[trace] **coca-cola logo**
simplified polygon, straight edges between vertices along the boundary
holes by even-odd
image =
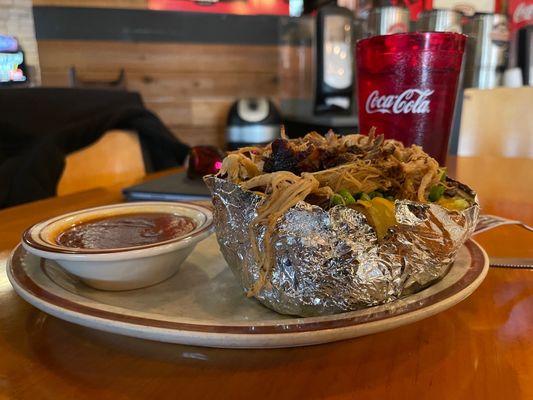
[[[409,113],[418,114],[430,113],[430,97],[434,92],[434,90],[426,89],[408,89],[399,95],[380,95],[378,90],[373,91],[369,96],[366,101],[365,109],[367,113],[384,113],[405,114]]]
[[[533,19],[533,4],[526,4],[526,2],[522,2],[517,5],[514,11],[513,16],[513,22],[516,23],[520,23],[525,21],[529,21]]]

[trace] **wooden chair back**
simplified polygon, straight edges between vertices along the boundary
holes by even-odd
[[[465,90],[458,149],[458,156],[491,156],[511,158],[533,158],[533,87],[523,87],[521,88],[499,88],[487,90],[473,89]]]
[[[99,187],[117,184],[127,184],[132,183],[145,175],[145,169],[140,142],[137,134],[132,132],[117,130],[112,130],[103,135],[98,141],[87,147],[67,156],[65,169],[58,185],[57,191],[58,195],[63,195]]]

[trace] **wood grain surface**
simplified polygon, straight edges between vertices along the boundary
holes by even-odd
[[[239,97],[266,96],[279,100],[279,82],[278,73],[279,51],[278,46],[260,46],[250,45],[132,42],[76,40],[38,40],[43,86],[68,86],[68,69],[75,66],[79,80],[107,82],[116,79],[121,69],[125,70],[126,88],[140,93],[147,107],[156,113],[178,138],[190,145],[199,145],[203,144],[222,145],[229,106]]]
[[[26,303],[15,294],[2,270],[0,280],[0,399],[134,399],[138,398],[225,399],[451,399],[533,399],[533,271],[491,268],[486,279],[475,293],[455,307],[428,319],[387,332],[337,343],[303,348],[270,350],[229,350],[200,348],[151,342],[104,333],[74,325],[46,315]],[[453,170],[459,179],[465,179],[482,194],[483,211],[531,221],[533,204],[530,189],[533,183],[530,175],[516,171],[533,171],[533,159],[512,161],[501,158],[488,161],[477,158],[459,158]],[[41,201],[0,211],[0,256],[3,264],[8,253],[18,242],[22,231],[36,221],[75,209],[121,201],[120,188],[115,186]],[[532,234],[509,225],[475,237],[491,256],[533,257]]]
[[[148,9],[149,4],[149,0],[32,0],[33,6],[52,6],[75,7],[118,8]]]

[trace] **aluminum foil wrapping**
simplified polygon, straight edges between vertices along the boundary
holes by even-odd
[[[477,202],[463,212],[450,212],[438,205],[396,200],[395,205],[397,223],[379,243],[374,231],[362,213],[343,206],[336,206],[327,211],[302,201],[287,211],[278,221],[272,239],[275,261],[269,281],[255,297],[264,305],[280,313],[303,316],[314,316],[349,311],[393,301],[401,297],[421,290],[445,275],[461,245],[472,235],[480,211]],[[252,250],[249,235],[249,230],[262,197],[235,184],[213,176],[204,178],[212,193],[216,234],[222,254],[246,292],[259,277],[259,264]],[[263,240],[265,232],[264,228],[256,232],[259,249],[264,251]],[[475,196],[469,188],[463,185],[462,189]]]

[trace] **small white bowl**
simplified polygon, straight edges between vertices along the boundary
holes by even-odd
[[[82,210],[60,216],[35,224],[24,232],[22,242],[25,249],[34,255],[55,261],[64,269],[94,288],[106,290],[128,290],[149,286],[162,281],[175,274],[178,268],[192,251],[198,242],[210,235],[213,230],[213,217],[210,208],[196,204],[168,202],[137,202],[111,205]],[[183,236],[152,244],[122,248],[98,249],[72,248],[56,243],[57,233],[80,222],[94,218],[144,212],[165,212],[191,218],[196,224],[195,229]]]

